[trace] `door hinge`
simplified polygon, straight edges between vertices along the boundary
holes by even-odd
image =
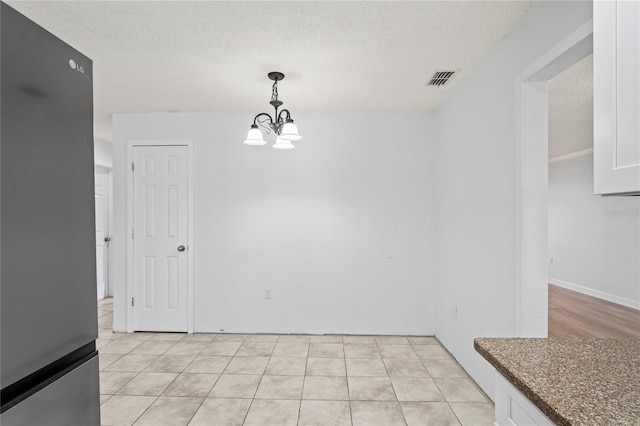
[[[131,163],[131,169],[133,173],[135,167],[134,166],[134,162]]]
[[[134,229],[132,229],[131,232],[131,238],[134,239]]]
[[[131,306],[134,307],[135,305],[134,299],[132,296],[131,302]]]

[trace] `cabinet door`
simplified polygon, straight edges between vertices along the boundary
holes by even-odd
[[[543,426],[555,424],[545,414],[498,372],[494,370],[495,380],[495,416],[494,425],[501,426]]]
[[[640,192],[640,25],[640,1],[596,1],[594,5],[594,188],[596,194],[634,193]]]

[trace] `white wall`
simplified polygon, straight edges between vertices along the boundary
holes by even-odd
[[[502,42],[461,85],[437,112],[436,178],[437,316],[436,335],[489,396],[493,397],[493,368],[473,350],[473,339],[477,337],[515,336],[516,220],[515,108],[516,104],[515,80],[529,65],[574,30],[592,18],[592,4],[588,2],[541,2]],[[454,306],[458,306],[458,318],[454,320],[452,312]]]
[[[515,77],[541,55],[592,17],[591,2],[541,2],[436,112],[435,121],[429,113],[295,113],[295,117],[305,138],[296,150],[282,153],[268,148],[253,149],[240,145],[253,114],[147,114],[114,116],[114,164],[116,239],[118,258],[114,260],[116,292],[124,293],[126,246],[126,139],[192,138],[196,145],[196,242],[196,331],[298,332],[436,334],[486,392],[493,396],[493,369],[473,349],[473,338],[483,336],[514,336],[515,313],[515,110]],[[126,300],[121,297],[115,308],[115,329],[125,329]],[[273,288],[273,300],[261,299],[264,286]],[[458,319],[453,319],[452,306],[458,306]],[[434,259],[438,265],[434,281]]]
[[[294,117],[304,138],[293,151],[246,147],[241,143],[256,112],[242,114],[198,113],[126,114],[113,116],[114,143],[115,237],[114,282],[116,286],[115,329],[124,330],[126,322],[126,271],[126,141],[132,139],[192,139],[195,144],[195,254],[196,331],[313,333],[431,334],[435,333],[433,192],[434,180],[432,116],[425,112],[294,113]],[[263,299],[264,287],[272,287],[273,299]]]
[[[604,197],[593,195],[593,154],[549,165],[549,256],[553,258],[553,264],[549,265],[550,282],[565,286],[573,284],[579,286],[577,290],[640,309],[640,197]]]
[[[113,147],[112,143],[99,139],[94,139],[94,164],[101,166],[110,168],[113,166],[112,151]]]

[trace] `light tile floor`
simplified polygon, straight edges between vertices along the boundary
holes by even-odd
[[[433,337],[376,336],[195,334],[165,333],[112,333],[113,299],[104,299],[98,303],[101,409],[102,425],[257,425],[261,426],[316,425],[388,426],[399,425],[493,425],[494,407],[466,373]]]

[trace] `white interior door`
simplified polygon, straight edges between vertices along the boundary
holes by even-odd
[[[109,193],[108,189],[109,179],[107,170],[96,169],[95,174],[95,193],[96,237],[96,261],[97,283],[97,300],[102,299],[108,295],[108,269],[109,255],[108,251],[109,247],[108,241],[110,240],[109,233]]]
[[[134,278],[134,297],[132,301],[134,313],[134,331],[165,331],[186,332],[188,327],[188,261],[187,257],[188,243],[187,239],[188,225],[188,146],[135,146],[133,150],[134,166],[133,179],[134,185],[134,226],[133,230]]]

